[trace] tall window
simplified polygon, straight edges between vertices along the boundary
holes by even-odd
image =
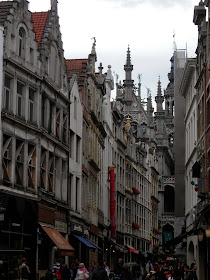
[[[67,131],[68,125],[67,127],[68,123],[67,120],[68,122],[67,114],[64,113],[63,116],[63,137],[62,138],[63,142],[67,143]]]
[[[78,136],[76,136],[76,162],[78,162],[79,164],[80,160],[80,137]]]
[[[7,181],[11,182],[12,168],[12,137],[4,134],[3,137],[3,160],[2,164],[3,170],[3,179]]]
[[[45,128],[47,127],[47,99],[45,95],[45,93],[43,93],[42,96],[42,102],[41,115],[42,123],[42,127]]]
[[[29,99],[28,114],[28,119],[30,122],[34,122],[35,120],[35,90],[31,88],[29,88]]]
[[[24,28],[21,27],[19,30],[19,48],[18,53],[20,57],[24,58],[25,52],[25,40],[26,34]]]
[[[45,149],[43,147],[41,150],[41,164],[40,177],[41,187],[42,189],[46,189],[47,179],[47,172],[46,167],[47,169],[46,165],[47,157],[46,159],[47,154]]]
[[[17,83],[17,109],[16,114],[20,117],[22,117],[23,113],[23,91],[24,85],[22,83],[18,82]]]
[[[48,128],[48,132],[51,133],[53,132],[53,119],[54,121],[53,114],[53,108],[54,106],[53,102],[50,101],[50,106],[49,111],[50,109],[49,113]]]
[[[60,109],[58,108],[56,108],[56,137],[60,138],[60,118],[61,114],[60,113]]]
[[[164,212],[174,212],[175,206],[175,195],[174,188],[171,186],[165,186],[164,199]]]
[[[6,75],[5,74],[4,89],[4,93],[3,104],[4,110],[5,108],[8,112],[11,108],[11,102],[12,98],[11,93],[11,77],[10,77]]]
[[[80,201],[80,197],[79,186],[79,178],[76,177],[76,189],[75,187],[76,192],[75,197],[76,195],[76,203],[75,208],[76,212],[79,212],[80,210],[80,203],[79,205]]]
[[[78,98],[74,97],[74,118],[77,119],[77,99]]]
[[[28,187],[33,188],[35,188],[36,178],[36,146],[31,144],[28,144]]]
[[[53,153],[49,153],[49,176],[48,174],[49,178],[49,191],[52,192],[54,191],[54,157]]]
[[[71,129],[70,131],[70,156],[73,160],[74,158],[74,141],[75,135],[73,131]]]
[[[15,171],[16,179],[16,183],[20,185],[23,185],[24,169],[24,142],[21,140],[17,139],[16,142],[16,162]]]

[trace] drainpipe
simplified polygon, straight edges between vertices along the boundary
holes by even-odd
[[[110,183],[110,214],[111,232],[111,238],[115,238],[116,234],[116,224],[115,207],[115,178],[114,171],[115,167],[111,166],[110,168],[109,166]]]

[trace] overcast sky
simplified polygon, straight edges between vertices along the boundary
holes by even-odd
[[[128,45],[130,46],[131,54],[131,61],[134,66],[133,78],[137,84],[137,75],[142,73],[142,96],[146,98],[146,87],[150,88],[154,97],[156,95],[157,87],[157,83],[159,75],[162,83],[162,88],[166,88],[168,81],[167,75],[170,70],[170,59],[173,53],[173,34],[175,33],[176,44],[178,49],[186,48],[187,43],[188,57],[195,57],[195,51],[197,43],[197,27],[193,23],[194,6],[199,4],[199,0],[87,0],[59,0],[58,7],[58,12],[60,19],[60,27],[62,35],[65,57],[70,59],[79,58],[86,58],[90,52],[93,40],[90,39],[96,36],[96,47],[98,63],[102,62],[105,72],[109,63],[112,67],[112,71],[119,74],[119,80],[123,80],[125,76],[123,68],[126,60],[126,54]],[[45,11],[50,9],[50,0],[29,0],[29,8],[32,12],[37,11]]]

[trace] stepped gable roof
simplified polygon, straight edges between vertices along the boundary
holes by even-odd
[[[31,18],[31,19],[33,23],[33,28],[35,32],[35,37],[37,41],[38,45],[39,48],[43,37],[46,26],[50,11],[46,11],[48,12],[36,12],[32,13]]]
[[[6,19],[8,14],[9,14],[10,10],[10,8],[14,7],[13,6],[13,2],[9,1],[0,1],[0,24],[3,25],[3,24]]]
[[[72,75],[75,74],[76,74],[78,78],[82,76],[82,71],[86,72],[86,68],[88,60],[89,59],[67,59],[65,60],[67,71],[68,79],[71,79]]]

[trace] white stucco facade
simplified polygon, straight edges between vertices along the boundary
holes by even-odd
[[[188,232],[194,227],[196,206],[197,204],[197,193],[195,189],[197,183],[197,179],[192,178],[192,165],[196,162],[197,156],[197,109],[196,111],[197,104],[195,84],[196,82],[196,59],[188,59],[185,67],[180,88],[180,94],[185,97],[185,206],[186,228]],[[198,248],[198,239],[197,235],[187,236],[187,264],[191,266],[191,263],[195,261],[198,266],[198,272],[199,270],[199,264],[198,257],[199,259]],[[193,181],[195,185],[192,184]]]
[[[82,133],[83,113],[83,109],[79,91],[78,86],[76,75],[73,76],[70,82],[70,99],[71,103],[70,108],[70,150],[69,167],[71,191],[70,196],[70,207],[74,214],[76,213],[81,216],[81,206],[82,208],[81,201],[82,203],[81,195],[82,197],[81,189],[82,173],[81,175],[82,169]]]

